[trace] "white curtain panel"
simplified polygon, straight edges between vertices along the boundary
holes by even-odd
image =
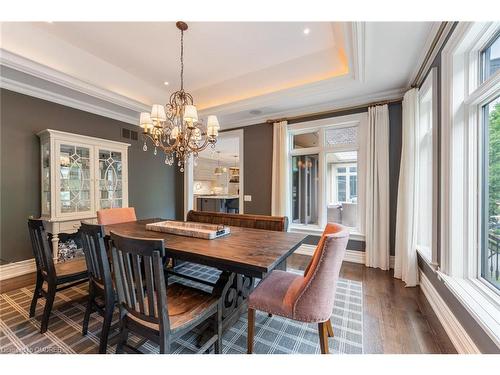
[[[273,124],[273,149],[272,172],[272,191],[271,214],[274,216],[287,216],[287,200],[288,178],[288,144],[287,121],[281,121]]]
[[[394,276],[403,280],[407,286],[413,286],[417,285],[417,254],[416,250],[417,230],[416,222],[418,206],[417,184],[416,173],[418,169],[418,139],[417,135],[418,125],[418,90],[414,88],[408,91],[404,96],[402,107],[402,148],[399,179],[397,207]]]
[[[369,267],[380,268],[384,270],[389,269],[389,152],[389,117],[387,105],[368,107],[368,124],[366,134],[366,154],[367,160],[366,164],[365,219],[365,239],[366,243],[365,254],[365,264]]]

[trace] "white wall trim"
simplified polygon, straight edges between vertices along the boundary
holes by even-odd
[[[365,80],[365,42],[366,38],[365,27],[365,22],[350,22],[349,25],[350,27],[347,34],[347,43],[351,57],[350,62],[352,74],[353,79],[362,82]]]
[[[91,113],[110,118],[135,125],[138,123],[138,119],[134,116],[129,116],[122,113],[91,104],[86,102],[63,95],[31,85],[13,80],[8,78],[3,77],[0,81],[0,87],[12,91],[52,102]]]
[[[345,253],[344,261],[348,262],[361,264],[365,265],[365,252],[363,251],[350,250],[346,250],[346,255]],[[316,248],[316,245],[307,244],[303,244],[293,253],[303,255],[312,256]],[[390,255],[390,268],[394,268],[394,261],[395,257]]]
[[[39,63],[16,54],[0,48],[0,64],[55,84],[80,92],[116,105],[138,112],[150,110],[150,106],[106,89],[101,88]]]
[[[31,273],[36,271],[36,266],[34,258],[30,259],[12,263],[10,263],[0,266],[0,281]]]
[[[234,121],[229,124],[223,124],[224,130],[228,129],[248,126],[263,123],[270,119],[277,118],[290,117],[334,110],[341,110],[345,108],[356,106],[363,106],[375,102],[381,101],[402,99],[405,91],[403,88],[399,88],[350,98],[335,100],[313,105],[298,107],[292,110],[268,113],[261,115],[249,117],[239,121]],[[228,108],[222,107],[213,108],[200,111],[201,115],[209,113],[222,116]],[[241,102],[241,108],[236,107],[232,109],[236,112],[248,110],[249,106]],[[255,105],[260,106],[264,105],[265,101]]]
[[[454,24],[454,22],[436,22],[433,26],[430,32],[416,64],[414,72],[412,73],[408,82],[408,87],[415,83],[418,85],[425,79],[425,73],[429,70],[432,63],[442,47]],[[432,51],[430,50],[435,39],[441,27],[443,27],[443,31],[436,42]],[[425,60],[425,58],[430,51],[429,59]]]
[[[480,354],[480,351],[442,298],[424,273],[420,270],[420,285],[421,289],[444,328],[455,348],[459,354]]]

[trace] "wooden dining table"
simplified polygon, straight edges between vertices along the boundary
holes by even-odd
[[[222,271],[218,279],[213,285],[212,293],[223,299],[223,329],[226,329],[233,324],[246,309],[246,300],[254,287],[256,278],[264,278],[274,269],[283,269],[287,259],[302,243],[307,235],[296,233],[272,231],[230,226],[230,234],[225,236],[210,240],[147,230],[146,224],[166,220],[157,218],[153,218],[117,224],[105,225],[105,230],[108,235],[112,232],[131,237],[157,239],[163,239],[165,248],[166,256],[173,259],[191,262],[216,268]]]

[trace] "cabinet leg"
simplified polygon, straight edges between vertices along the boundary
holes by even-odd
[[[58,255],[58,245],[59,243],[58,232],[53,232],[52,234],[53,236],[51,240],[52,244],[52,249],[54,262],[57,263]]]

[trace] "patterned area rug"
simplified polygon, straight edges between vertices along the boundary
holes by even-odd
[[[96,313],[92,313],[89,325],[89,333],[85,336],[81,335],[82,322],[86,304],[87,286],[83,284],[57,293],[49,324],[49,330],[43,335],[39,333],[41,316],[43,309],[43,299],[39,300],[35,318],[29,319],[28,312],[34,287],[23,288],[0,295],[0,353],[97,353],[102,317]],[[297,353],[311,354],[320,352],[317,325],[301,323],[275,316],[269,318],[266,313],[257,312],[254,352],[261,354],[292,354]],[[341,279],[338,284],[333,312],[331,319],[335,335],[333,339],[329,339],[330,352],[337,354],[363,354],[363,326],[362,283],[354,281]],[[223,353],[228,354],[241,354],[246,353],[247,316],[243,315],[223,336]],[[193,353],[197,348],[197,333],[188,333],[173,345],[174,354]],[[219,272],[211,268],[187,263],[182,272],[215,281]],[[130,342],[145,353],[158,353],[158,347],[152,342],[141,343],[141,338],[130,335]],[[115,346],[112,338],[107,353],[115,353]]]

